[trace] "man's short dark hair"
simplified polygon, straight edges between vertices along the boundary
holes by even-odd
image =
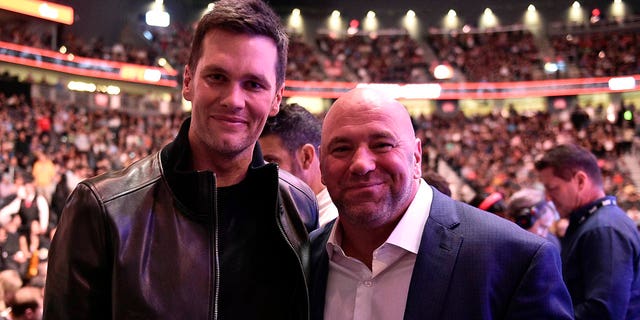
[[[584,148],[574,144],[562,144],[554,147],[548,150],[541,159],[535,162],[536,171],[540,171],[552,167],[554,175],[566,181],[571,180],[577,171],[584,171],[587,175],[596,185],[601,186],[603,185],[602,175],[596,158],[591,152]]]
[[[448,196],[451,197],[452,193],[449,186],[449,182],[441,175],[436,172],[432,171],[428,171],[423,174],[423,179],[430,185],[434,187],[439,191]]]
[[[308,143],[313,145],[317,152],[320,144],[321,134],[321,123],[319,119],[303,107],[295,103],[282,106],[276,115],[267,119],[265,126],[260,136],[276,135],[281,138],[285,148],[289,151],[290,154],[294,154],[299,148]]]
[[[214,9],[204,15],[198,23],[194,34],[188,63],[192,73],[195,71],[198,62],[202,54],[202,43],[206,34],[212,30],[219,29],[235,33],[242,34],[265,36],[273,40],[277,46],[278,60],[276,66],[276,82],[278,89],[284,82],[287,62],[288,44],[288,37],[280,19],[270,7],[261,0],[221,0],[215,3]]]

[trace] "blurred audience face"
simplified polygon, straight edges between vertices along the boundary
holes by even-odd
[[[545,168],[539,172],[539,178],[545,188],[547,195],[553,202],[560,216],[565,218],[569,216],[574,209],[578,208],[581,202],[579,188],[579,180],[575,174],[570,180],[565,180],[555,175],[552,168]]]
[[[569,224],[569,220],[565,218],[562,218],[555,221],[554,226],[555,234],[560,238],[564,237],[565,234]]]
[[[25,286],[16,291],[10,304],[12,309],[11,314],[13,320],[38,320],[42,319],[43,313],[43,293],[40,288],[29,286]]]
[[[551,228],[554,226],[555,220],[555,211],[551,206],[547,204],[547,205],[543,206],[538,213],[534,213],[536,218],[534,223],[527,229],[528,231],[541,236],[546,237]]]
[[[192,103],[192,119],[189,137],[192,142],[217,156],[233,157],[239,154],[251,153],[268,116],[273,116],[278,112],[284,86],[277,87],[276,78],[277,49],[273,40],[267,37],[238,34],[214,28],[205,36],[201,56],[195,68],[186,67],[184,74],[183,96]]]
[[[547,205],[543,209],[535,223],[534,226],[539,228],[548,229],[552,226],[555,221],[555,215],[554,211],[551,207]]]
[[[322,133],[320,156],[320,163],[323,180],[338,210],[341,220],[366,228],[374,228],[396,220],[405,212],[417,191],[421,175],[421,142],[415,136],[408,113],[400,103],[376,91],[365,89],[356,89],[344,95],[334,104],[325,118]]]

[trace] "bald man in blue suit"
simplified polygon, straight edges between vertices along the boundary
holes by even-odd
[[[336,101],[324,120],[320,152],[322,177],[339,212],[339,218],[312,234],[310,291],[312,319],[573,319],[573,310],[569,294],[562,280],[559,252],[550,242],[525,231],[509,221],[454,200],[442,194],[421,179],[421,142],[415,136],[408,113],[400,103],[379,91],[371,89],[353,89]]]

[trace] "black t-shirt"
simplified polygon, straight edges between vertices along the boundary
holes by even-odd
[[[276,199],[263,192],[255,192],[255,186],[251,188],[252,181],[249,177],[239,184],[218,189],[217,193],[218,213],[218,244],[220,263],[220,283],[219,314],[222,319],[252,319],[277,318],[282,319],[291,318],[291,303],[294,303],[292,284],[284,284],[281,279],[294,277],[296,270],[294,261],[274,261],[274,251],[283,252],[288,245],[279,233],[275,220]]]

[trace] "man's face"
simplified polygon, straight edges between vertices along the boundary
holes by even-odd
[[[536,223],[543,227],[547,229],[551,227],[555,219],[555,216],[554,211],[549,205],[545,205],[541,210],[543,211],[539,213],[539,217]]]
[[[265,160],[269,162],[277,163],[281,169],[285,170],[299,177],[301,169],[295,158],[285,147],[280,137],[275,134],[270,134],[259,138],[259,142]]]
[[[554,175],[553,168],[546,168],[539,171],[539,178],[545,188],[546,193],[550,200],[552,200],[557,210],[561,217],[566,218],[570,215],[571,212],[579,207],[579,194],[578,185],[575,174],[570,181],[567,181]]]
[[[184,75],[183,97],[192,102],[192,117],[189,137],[192,144],[206,150],[213,156],[220,155],[227,157],[233,157],[240,154],[251,153],[267,118],[276,114],[282,97],[283,87],[276,87],[277,48],[273,40],[264,36],[237,34],[222,30],[214,29],[203,38],[202,53],[195,70],[191,70],[187,65]]]
[[[320,156],[320,162],[323,180],[340,214],[340,218],[350,223],[365,227],[379,227],[398,218],[406,211],[416,192],[420,175],[421,159],[421,146],[419,141],[405,125],[411,125],[407,115],[393,108],[360,108],[362,104],[357,109],[342,105],[325,119]]]
[[[25,183],[24,187],[25,189],[26,195],[34,195],[36,192],[35,184],[32,182],[27,182],[29,183]]]

